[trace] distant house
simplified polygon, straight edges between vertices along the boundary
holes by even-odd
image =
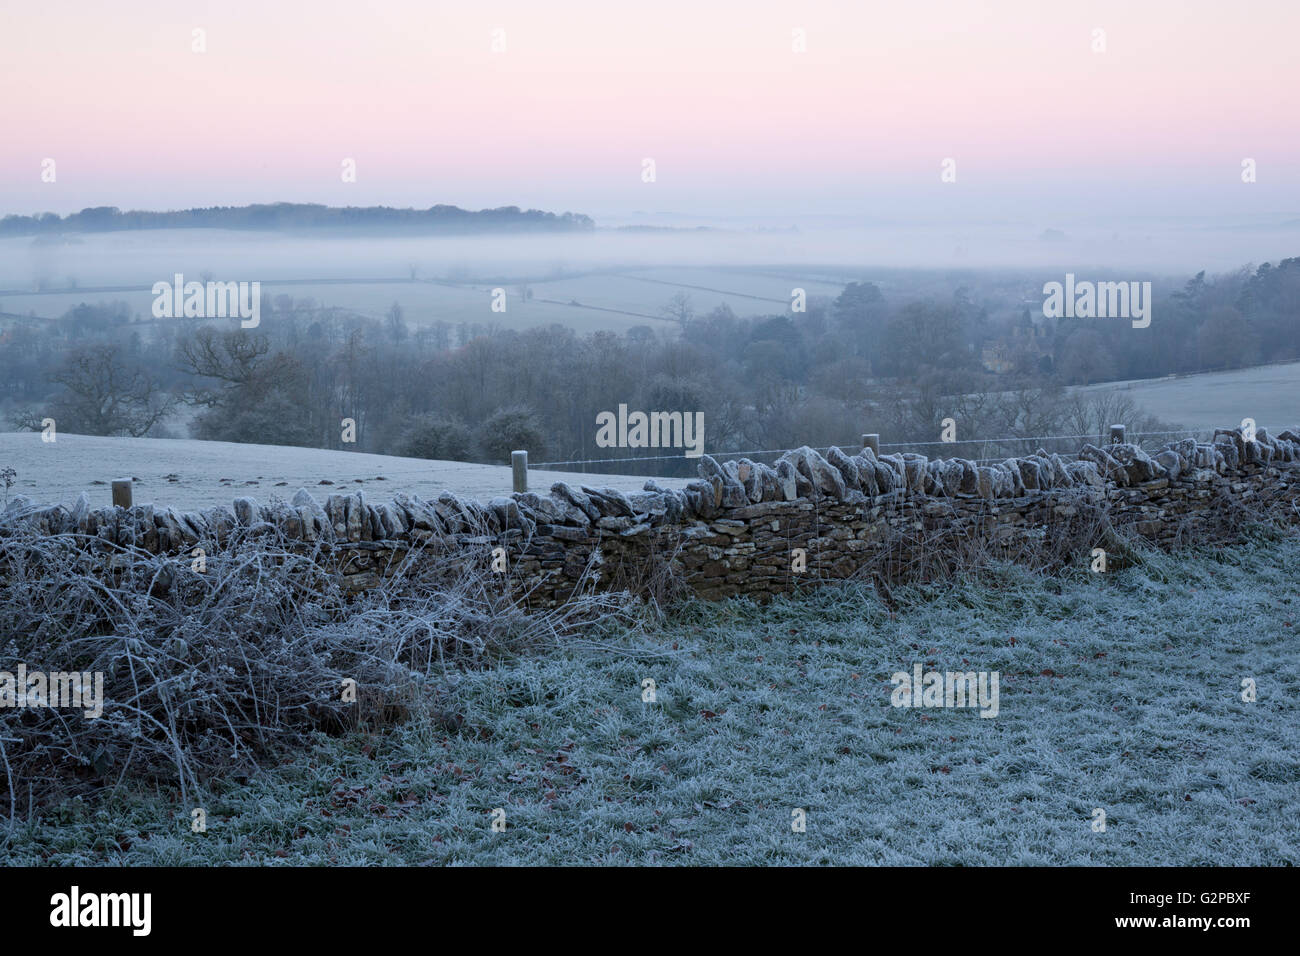
[[[1045,325],[1035,325],[1029,318],[1027,309],[1020,319],[1011,326],[1007,333],[983,348],[981,354],[982,365],[988,371],[995,374],[1004,374],[1030,363],[1038,366],[1051,361],[1052,353],[1049,330]]]
[[[982,349],[981,358],[983,367],[988,371],[995,374],[1002,374],[1010,371],[1014,367],[1008,347],[1003,339]]]

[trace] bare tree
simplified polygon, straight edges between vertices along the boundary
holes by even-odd
[[[664,316],[679,324],[683,330],[689,325],[695,315],[689,294],[678,291],[660,311]]]
[[[66,430],[95,435],[114,435],[143,436],[175,406],[175,398],[164,393],[155,380],[117,345],[97,345],[79,349],[69,355],[61,368],[50,377],[52,381],[63,386],[64,390],[53,402],[53,416]]]
[[[250,336],[240,331],[220,331],[206,327],[195,330],[192,337],[178,341],[176,353],[177,361],[182,370],[194,376],[216,380],[221,384],[214,388],[196,390],[187,394],[185,400],[188,404],[215,407],[223,403],[229,393],[251,387],[262,374],[262,359],[270,350],[270,342],[264,335]]]

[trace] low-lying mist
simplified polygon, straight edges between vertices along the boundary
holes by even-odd
[[[390,236],[329,231],[292,234],[229,230],[189,229],[67,234],[59,237],[13,237],[0,240],[0,294],[59,289],[151,285],[178,272],[238,280],[423,278],[471,281],[539,279],[599,269],[653,267],[807,267],[814,278],[817,269],[994,269],[1019,271],[1146,273],[1180,276],[1231,269],[1294,255],[1300,245],[1300,223],[1224,226],[1170,222],[1060,228],[1051,223],[942,226],[851,226],[813,222],[781,227],[718,227],[687,229],[600,228],[585,234],[506,234],[463,236]]]

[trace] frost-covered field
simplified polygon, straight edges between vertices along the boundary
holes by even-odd
[[[648,294],[645,300],[622,312],[599,305],[597,300],[587,295],[590,279],[574,279],[581,292],[568,296],[559,303],[542,301],[547,295],[545,286],[533,286],[534,299],[526,303],[519,300],[516,286],[506,285],[507,303],[506,312],[491,311],[493,285],[478,284],[448,285],[438,283],[399,281],[393,282],[371,281],[317,283],[308,281],[290,283],[262,282],[262,292],[275,297],[286,295],[298,300],[310,299],[323,306],[342,308],[376,319],[384,317],[395,303],[401,307],[406,321],[414,327],[439,323],[495,325],[518,330],[560,324],[584,334],[603,330],[621,334],[638,324],[669,329],[669,324],[657,315],[658,310],[677,290],[665,287]],[[124,302],[134,315],[150,319],[153,297],[147,287],[129,290],[34,294],[0,293],[0,313],[56,318],[82,303]],[[569,304],[571,297],[580,301],[578,306]]]
[[[1260,427],[1280,428],[1293,427],[1296,408],[1300,405],[1300,362],[1220,372],[1203,373],[1174,378],[1165,378],[1101,384],[1078,389],[1082,392],[1116,391],[1131,398],[1147,413],[1189,429],[1210,429],[1238,424],[1245,417],[1253,418]]]
[[[1195,554],[1144,555],[1137,566],[1102,576],[1080,570],[1055,579],[1006,567],[964,584],[895,591],[896,617],[868,589],[832,588],[760,609],[748,603],[685,607],[664,624],[577,640],[558,652],[508,659],[482,670],[433,675],[428,689],[440,696],[440,717],[372,733],[326,739],[243,782],[224,781],[203,800],[208,832],[191,834],[189,809],[153,792],[125,792],[101,808],[74,802],[15,832],[3,855],[18,864],[801,864],[1300,865],[1300,599],[1300,541],[1261,536],[1248,545]],[[987,720],[970,710],[892,708],[889,675],[917,663],[929,670],[999,670],[1000,714]],[[1259,700],[1242,702],[1241,683],[1254,678]],[[657,682],[657,702],[642,702],[643,679]],[[791,831],[795,808],[806,810],[806,833]],[[505,809],[505,832],[491,831],[493,809]],[[1105,833],[1091,828],[1098,807],[1106,812]]]
[[[306,448],[182,440],[95,437],[58,433],[55,442],[45,443],[38,432],[0,433],[0,469],[11,466],[18,474],[10,494],[24,494],[43,504],[67,503],[86,490],[94,507],[110,505],[112,479],[134,478],[134,502],[188,508],[229,505],[235,497],[248,496],[267,504],[273,494],[288,500],[300,488],[307,488],[320,500],[332,492],[362,489],[375,500],[389,500],[396,491],[433,498],[444,489],[484,500],[513,491],[510,467],[430,460]],[[546,493],[555,481],[597,484],[629,491],[642,489],[645,477],[592,475],[535,470],[529,472],[529,489]]]
[[[677,293],[688,295],[696,313],[702,315],[724,304],[739,316],[781,314],[789,310],[793,287],[803,288],[808,296],[837,297],[843,290],[843,283],[829,283],[803,276],[790,279],[754,271],[676,268],[629,269],[615,274],[593,274],[564,279],[544,280],[531,285],[535,297],[564,302],[576,301],[586,305],[654,315]]]
[[[715,266],[722,255],[746,260],[740,249],[753,250],[756,263],[801,262],[811,254],[798,237],[741,233],[675,233],[648,235],[604,231],[594,234],[440,238],[434,237],[319,237],[198,229],[75,235],[60,243],[36,242],[27,237],[0,238],[0,313],[55,318],[81,303],[125,302],[133,314],[147,319],[151,314],[153,282],[170,281],[176,271],[196,280],[203,274],[261,282],[262,291],[381,317],[397,302],[412,325],[476,323],[521,329],[560,323],[584,334],[597,331],[622,333],[639,324],[673,331],[659,311],[677,292],[688,294],[698,315],[724,304],[740,315],[780,313],[788,309],[792,287],[803,287],[809,296],[837,296],[844,283],[824,280],[817,269],[783,266],[784,278],[771,273],[771,265],[740,269]],[[493,288],[505,288],[508,298],[506,312],[491,311]],[[519,298],[520,285],[526,282],[534,298],[526,302]],[[645,262],[676,263],[647,268]]]

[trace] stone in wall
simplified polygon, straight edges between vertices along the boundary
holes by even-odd
[[[817,451],[806,445],[784,454],[781,460],[790,462],[798,476],[805,480],[799,484],[801,497],[805,496],[804,487],[808,489],[807,496],[818,498],[827,497],[843,501],[847,493],[843,475]]]

